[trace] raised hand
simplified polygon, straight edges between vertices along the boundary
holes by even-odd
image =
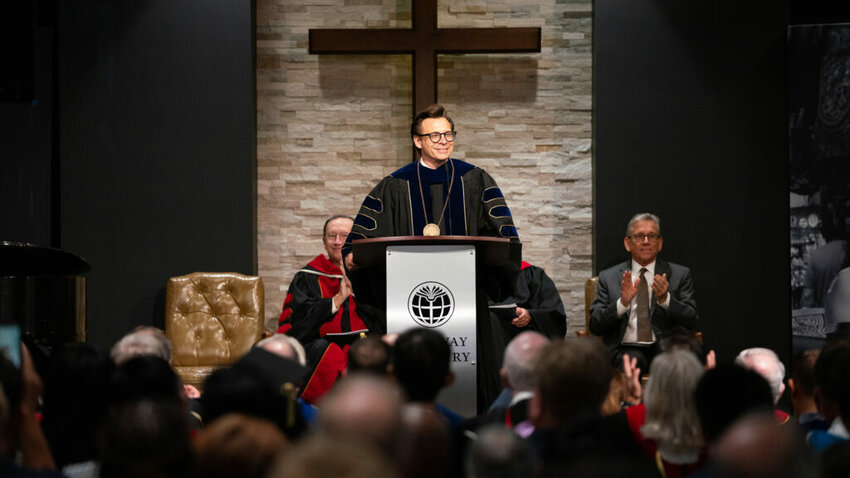
[[[655,275],[653,279],[652,289],[658,302],[663,302],[667,295],[668,291],[668,282],[665,274],[661,275]]]
[[[621,286],[621,298],[620,298],[622,305],[626,307],[630,307],[631,302],[635,295],[636,295],[637,289],[636,285],[633,283],[631,270],[627,270],[623,275]]]

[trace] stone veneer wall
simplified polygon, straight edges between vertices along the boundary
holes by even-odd
[[[381,178],[409,161],[412,153],[408,131],[412,113],[410,56],[366,55],[308,55],[308,28],[410,28],[411,0],[257,0],[258,228],[259,273],[265,283],[267,330],[273,330],[292,275],[323,249],[320,236],[324,220],[331,214],[355,215],[365,194]],[[454,156],[484,168],[497,180],[512,211],[524,248],[524,259],[545,269],[555,282],[563,300],[569,322],[568,337],[584,326],[584,281],[592,273],[591,64],[592,0],[439,1],[438,27],[542,27],[542,52],[534,54],[440,55],[438,99],[454,118],[459,135]]]

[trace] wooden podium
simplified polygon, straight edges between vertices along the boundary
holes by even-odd
[[[504,238],[468,236],[409,236],[353,240],[353,253],[360,270],[350,275],[357,299],[386,311],[387,333],[402,332],[413,327],[433,328],[445,335],[452,350],[451,358],[455,381],[453,385],[443,390],[438,398],[440,403],[465,416],[475,416],[485,405],[480,386],[487,377],[498,372],[500,357],[492,357],[493,353],[480,353],[488,347],[489,321],[479,319],[479,312],[489,315],[487,308],[488,296],[496,300],[512,294],[521,259],[521,244]]]

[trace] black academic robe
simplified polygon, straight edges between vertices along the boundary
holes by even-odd
[[[351,241],[364,238],[400,236],[421,236],[426,224],[439,222],[441,235],[461,235],[503,237],[518,241],[518,235],[503,194],[493,178],[483,170],[463,161],[452,159],[440,168],[433,170],[423,166],[417,161],[397,170],[380,181],[365,198],[355,219],[355,223],[343,249],[343,256],[351,251]]]
[[[490,305],[491,318],[496,326],[503,332],[503,341],[505,345],[517,335],[522,332],[528,330],[536,331],[550,338],[565,338],[567,327],[565,311],[559,294],[554,283],[544,270],[523,260],[513,296],[504,300],[500,304],[514,304],[528,310],[531,317],[530,323],[526,327],[520,328],[515,326],[511,323],[516,309],[505,309],[496,304]]]
[[[320,254],[294,276],[287,293],[279,320],[278,332],[293,336],[301,342],[307,354],[308,366],[313,370],[301,396],[309,403],[314,403],[327,391],[346,366],[348,345],[362,333],[385,333],[385,325],[373,318],[380,315],[370,310],[369,306],[355,303],[354,297],[349,297],[336,312],[332,312],[332,298],[339,292],[342,270]]]
[[[364,199],[342,251],[344,257],[352,250],[352,240],[379,237],[408,236],[421,236],[427,223],[439,224],[441,235],[503,237],[518,243],[519,237],[503,194],[493,178],[482,169],[460,160],[451,159],[438,169],[429,169],[417,161],[402,167],[380,181]],[[489,330],[488,296],[492,301],[501,301],[512,295],[520,264],[518,257],[516,262],[495,270],[478,270],[478,316],[479,383],[498,384],[498,367],[502,357],[492,354],[493,331]],[[370,290],[371,276],[349,273],[359,300],[377,305],[385,303],[385,291]],[[496,386],[479,387],[479,403],[485,408],[494,399],[500,388]]]

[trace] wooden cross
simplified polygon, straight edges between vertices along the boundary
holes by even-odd
[[[437,54],[488,53],[521,53],[541,51],[541,28],[459,28],[437,29],[437,0],[413,0],[412,29],[309,29],[309,54],[413,54],[413,115],[437,101]]]

